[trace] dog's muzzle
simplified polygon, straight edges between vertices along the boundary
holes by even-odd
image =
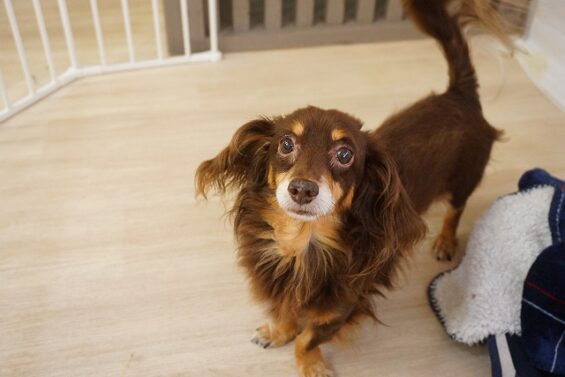
[[[314,181],[305,179],[295,178],[291,180],[285,179],[278,186],[276,192],[277,201],[280,206],[289,216],[305,221],[311,221],[321,216],[328,214],[333,208],[333,201],[331,192],[325,180],[319,183]]]

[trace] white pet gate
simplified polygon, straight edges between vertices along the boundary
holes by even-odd
[[[10,117],[65,85],[79,78],[104,73],[163,66],[182,63],[219,60],[221,56],[218,47],[217,5],[215,0],[207,0],[208,12],[209,50],[203,52],[191,53],[189,20],[186,0],[180,0],[181,18],[184,51],[183,55],[169,56],[164,50],[161,33],[160,0],[145,0],[151,3],[152,19],[155,37],[156,58],[140,59],[136,54],[128,0],[113,0],[120,1],[123,26],[125,30],[128,58],[126,62],[108,62],[98,0],[90,0],[90,11],[95,32],[97,53],[99,57],[99,64],[83,65],[78,57],[72,26],[73,20],[68,10],[67,0],[57,0],[57,6],[64,37],[70,65],[63,71],[55,65],[44,13],[40,0],[31,0],[45,59],[50,77],[47,83],[38,85],[33,75],[20,29],[22,25],[16,15],[13,4],[23,0],[3,0],[8,24],[14,42],[26,87],[26,94],[14,100],[14,95],[5,84],[5,80],[0,69],[0,122]]]
[[[330,43],[346,43],[392,39],[404,39],[420,34],[404,17],[400,0],[2,0],[5,6],[0,8],[0,123],[65,85],[79,78],[104,73],[201,61],[215,61],[221,58],[218,44],[226,51],[303,46]],[[516,19],[510,24],[524,25],[525,15],[516,11],[516,4],[529,3],[530,0],[489,0],[502,14]]]

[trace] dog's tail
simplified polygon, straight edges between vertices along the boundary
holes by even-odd
[[[407,13],[421,30],[438,41],[444,52],[449,68],[449,82],[448,91],[458,92],[468,97],[478,101],[478,84],[474,68],[470,58],[468,45],[462,33],[462,27],[472,23],[477,24],[499,39],[507,46],[512,48],[512,41],[504,29],[503,23],[501,18],[486,0],[403,0]]]

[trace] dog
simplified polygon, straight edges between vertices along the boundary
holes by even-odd
[[[228,145],[215,158],[202,162],[196,173],[196,193],[205,197],[211,189],[223,194],[229,191],[238,193],[232,208],[239,263],[246,271],[254,297],[267,305],[270,323],[257,328],[253,342],[265,348],[281,346],[295,339],[295,356],[300,375],[304,377],[332,375],[321,353],[320,345],[345,334],[364,317],[376,318],[372,297],[391,287],[400,261],[425,234],[426,228],[420,216],[437,199],[448,195],[451,206],[445,218],[444,225],[433,246],[439,259],[451,259],[456,247],[456,228],[468,198],[480,182],[494,142],[501,136],[483,117],[477,89],[478,85],[467,44],[461,32],[460,16],[448,14],[448,0],[406,0],[406,10],[420,28],[438,41],[446,57],[449,68],[449,84],[444,94],[432,94],[391,117],[375,131],[364,131],[360,120],[341,111],[307,107],[284,116],[256,119],[239,128]],[[463,0],[463,6],[472,6],[479,0]]]

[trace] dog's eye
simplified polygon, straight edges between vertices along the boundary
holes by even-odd
[[[339,149],[336,153],[336,157],[339,163],[343,165],[347,165],[351,162],[353,157],[353,152],[349,149],[344,147]]]
[[[282,154],[286,154],[284,155],[291,153],[294,149],[294,143],[292,139],[290,137],[286,136],[281,141],[279,147],[279,152]]]

